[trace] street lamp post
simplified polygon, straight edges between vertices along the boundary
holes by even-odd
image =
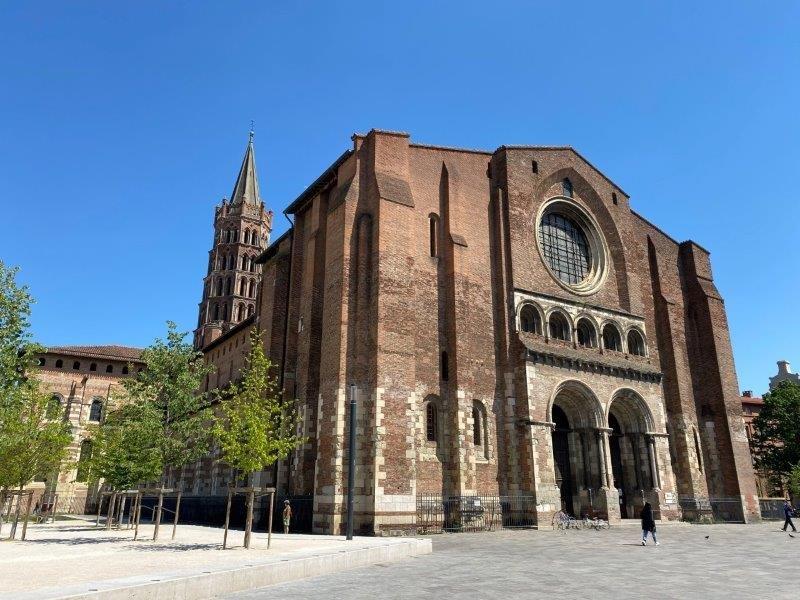
[[[348,482],[347,507],[347,540],[352,540],[353,536],[354,506],[355,464],[356,428],[356,404],[357,388],[355,384],[350,384],[350,391],[349,439]]]

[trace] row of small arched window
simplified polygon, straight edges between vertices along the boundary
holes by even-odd
[[[51,397],[47,407],[47,418],[52,420],[60,417],[64,408],[63,396],[54,393]],[[94,422],[100,422],[102,418],[103,414],[104,403],[102,398],[97,397],[92,400],[89,411],[88,420]]]
[[[252,304],[246,305],[240,302],[234,310],[233,319],[231,319],[228,310],[228,304],[224,303],[221,305],[214,303],[211,308],[211,320],[217,321],[218,320],[227,321],[234,320],[235,322],[239,322],[254,314],[255,306]]]
[[[237,259],[240,266],[238,268],[245,271],[256,272],[257,264],[252,256],[244,255],[238,260],[236,254],[228,254],[230,255],[219,254],[217,258],[217,270],[233,270],[237,268]]]
[[[239,241],[239,229],[228,229],[226,230],[220,230],[219,235],[219,243],[235,243]],[[258,230],[250,230],[249,228],[244,230],[242,238],[242,243],[252,245],[258,246],[260,242],[260,236]]]
[[[472,408],[472,428],[471,435],[473,445],[482,458],[489,459],[488,429],[488,421],[485,407],[480,401],[474,400]],[[438,444],[440,440],[438,398],[434,396],[429,396],[424,403],[425,411],[425,419],[426,441]]]
[[[547,323],[547,334],[549,338],[566,341],[573,341],[573,334],[569,321],[565,315],[559,311],[555,311],[550,314]],[[594,348],[598,347],[597,333],[594,324],[588,319],[584,317],[578,319],[574,330],[575,340],[578,346],[588,348]],[[532,304],[527,304],[521,308],[519,327],[521,331],[543,335],[542,319],[538,310]],[[603,349],[619,352],[624,352],[622,336],[619,329],[614,323],[607,323],[602,327],[601,340]],[[626,338],[627,346],[627,353],[639,356],[646,356],[646,348],[643,334],[638,330],[633,328],[628,331]]]
[[[64,363],[63,359],[57,359],[54,363],[55,368],[64,368]],[[73,361],[72,366],[72,370],[81,370],[81,361]],[[94,372],[98,371],[98,363],[92,362],[89,366],[89,371]],[[105,370],[106,373],[114,373],[114,365],[108,363]],[[38,366],[42,367],[47,365],[47,362],[45,358],[38,358]],[[129,374],[129,367],[125,364],[120,371],[124,375]],[[142,370],[140,367],[138,371]]]
[[[255,278],[241,278],[239,282],[239,295],[251,298],[256,298],[257,286]],[[231,277],[223,278],[221,277],[217,279],[213,295],[218,296],[229,295],[234,292],[233,278]]]

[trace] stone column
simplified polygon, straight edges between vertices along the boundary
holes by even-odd
[[[611,430],[603,430],[601,433],[601,439],[602,439],[605,457],[606,473],[607,474],[606,481],[606,486],[609,488],[613,488],[613,466],[611,461],[610,438]]]
[[[655,441],[653,435],[645,435],[650,465],[652,486],[654,490],[658,490],[660,487],[660,483],[658,474]]]
[[[599,429],[595,431],[597,444],[598,460],[600,471],[600,487],[605,488],[609,487],[607,483],[607,475],[605,451],[604,432]]]

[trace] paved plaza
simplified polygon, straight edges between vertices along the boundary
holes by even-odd
[[[172,526],[162,525],[158,542],[152,542],[153,525],[140,526],[140,540],[133,542],[133,530],[106,530],[87,520],[70,520],[42,525],[29,525],[26,541],[0,541],[0,598],[20,600],[65,598],[96,598],[104,600],[122,598],[205,598],[323,573],[332,573],[342,569],[406,559],[411,555],[430,551],[429,540],[359,537],[349,542],[340,536],[273,534],[271,548],[267,550],[267,535],[263,532],[254,532],[250,551],[242,548],[243,534],[242,530],[231,530],[228,539],[229,549],[222,551],[223,533],[222,529],[179,524],[175,541],[171,540]]]
[[[231,600],[303,598],[307,600],[340,598],[355,599],[438,598],[478,599],[509,598],[724,598],[731,600],[746,598],[800,598],[800,534],[793,538],[779,531],[779,525],[773,522],[754,525],[713,525],[709,526],[665,525],[659,530],[660,546],[641,547],[638,529],[629,526],[613,528],[608,532],[570,531],[566,534],[550,531],[504,531],[495,533],[440,535],[433,538],[434,554],[387,565],[379,565],[228,596]]]

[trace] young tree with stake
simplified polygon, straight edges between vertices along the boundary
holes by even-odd
[[[283,399],[272,364],[265,354],[259,331],[254,328],[250,336],[250,348],[240,382],[232,384],[224,393],[215,422],[213,431],[221,452],[221,460],[226,463],[236,472],[245,475],[249,485],[252,473],[268,468],[280,459],[286,458],[293,449],[304,443],[304,438],[298,435],[298,414]],[[248,493],[245,546],[249,547],[249,543],[253,514],[253,491]]]

